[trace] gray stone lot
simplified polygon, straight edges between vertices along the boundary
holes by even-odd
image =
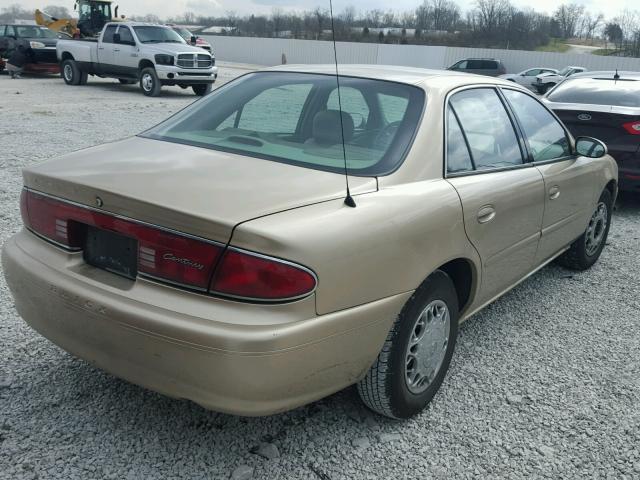
[[[640,478],[640,199],[628,196],[618,204],[608,245],[599,263],[589,272],[575,273],[550,265],[463,325],[450,372],[429,410],[409,421],[398,422],[375,416],[362,406],[353,388],[288,413],[262,418],[244,418],[209,412],[190,402],[170,399],[121,381],[64,352],[28,328],[16,313],[4,277],[0,276],[0,479],[123,479],[184,478],[238,479],[469,478]],[[18,205],[22,167],[56,155],[139,133],[196,99],[188,89],[168,88],[160,98],[145,98],[135,86],[122,86],[113,80],[91,80],[87,87],[68,87],[58,78],[28,78],[12,81],[5,75],[0,76],[0,244],[21,227]],[[247,70],[223,64],[221,72],[222,82]]]

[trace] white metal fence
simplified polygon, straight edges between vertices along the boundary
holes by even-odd
[[[510,74],[535,66],[559,68],[569,65],[581,66],[591,70],[625,70],[640,71],[640,59],[582,54],[571,54],[512,50],[410,45],[394,45],[367,43],[337,42],[338,60],[341,63],[374,64],[387,64],[440,69],[448,67],[460,59],[478,57],[501,58]],[[334,62],[332,42],[322,41],[205,35],[203,37],[212,43],[217,59],[224,61],[246,63],[269,66],[281,64],[283,53],[286,57],[287,63],[330,63]]]

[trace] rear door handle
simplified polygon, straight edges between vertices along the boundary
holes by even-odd
[[[560,188],[556,185],[554,186],[552,186],[549,190],[549,198],[553,200],[557,199],[560,195]]]
[[[478,222],[482,224],[487,223],[491,221],[495,218],[496,214],[494,207],[490,205],[486,205],[479,210],[477,214],[477,218]]]

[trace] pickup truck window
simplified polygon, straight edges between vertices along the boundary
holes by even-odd
[[[179,43],[184,44],[185,42],[183,38],[170,28],[158,26],[135,26],[133,28],[140,42],[144,44],[147,43]]]
[[[118,32],[120,35],[120,39],[121,43],[128,44],[134,44],[135,46],[135,42],[133,37],[129,28],[121,26]]]
[[[102,40],[102,43],[114,43],[113,37],[116,32],[116,28],[118,28],[114,25],[110,25],[106,27]]]

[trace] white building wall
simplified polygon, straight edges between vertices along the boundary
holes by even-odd
[[[511,74],[535,66],[559,68],[569,65],[581,66],[591,70],[627,70],[640,71],[640,59],[582,54],[572,54],[510,50],[431,46],[397,45],[370,43],[338,42],[336,46],[339,63],[370,64],[387,64],[441,69],[447,67],[464,58],[484,57],[501,59]],[[325,41],[203,35],[213,45],[217,60],[271,66],[281,64],[284,53],[288,64],[301,63],[334,63],[333,42]]]

